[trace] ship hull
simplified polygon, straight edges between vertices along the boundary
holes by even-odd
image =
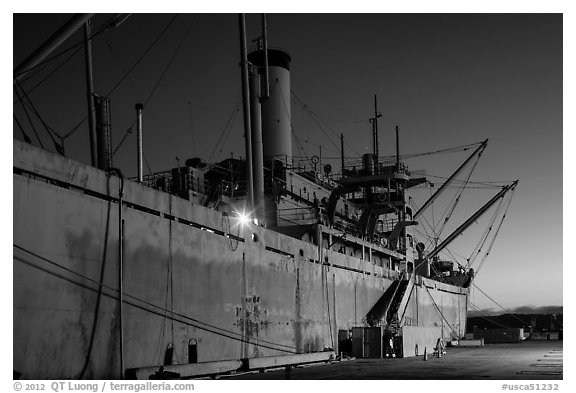
[[[14,140],[13,222],[13,281],[14,371],[28,379],[79,378],[102,379],[121,378],[125,369],[163,365],[169,346],[175,351],[169,359],[175,363],[187,363],[193,345],[201,362],[323,351],[329,348],[338,351],[338,332],[357,326],[400,274],[356,257],[325,249],[320,252],[317,246],[252,224],[239,225],[234,218],[220,212],[130,181],[125,180],[121,207],[119,201],[120,179],[94,168]],[[468,290],[417,276],[411,279],[400,304],[401,324],[411,327],[411,335],[437,328],[428,340],[441,336],[446,339],[464,336]],[[120,313],[119,279],[120,253],[122,257],[123,308]],[[119,224],[120,210],[124,225]]]

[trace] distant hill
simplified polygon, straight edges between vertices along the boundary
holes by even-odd
[[[539,307],[529,306],[523,306],[508,310],[510,314],[563,314],[563,306],[543,306]],[[500,310],[488,309],[483,309],[479,311],[469,311],[468,316],[473,317],[489,315],[501,315],[504,313]]]
[[[473,332],[474,328],[483,329],[508,328],[524,328],[526,332],[535,320],[535,325],[534,329],[537,331],[557,331],[563,329],[563,314],[559,313],[540,314],[532,313],[528,314],[518,313],[512,313],[499,315],[483,316],[472,316],[472,312],[467,320],[467,332]]]

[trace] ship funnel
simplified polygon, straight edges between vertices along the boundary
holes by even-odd
[[[268,49],[269,91],[269,97],[262,102],[261,106],[263,151],[264,161],[268,161],[274,159],[278,159],[290,165],[292,161],[290,90],[290,68],[291,56],[286,52],[279,49]],[[258,72],[263,79],[265,71],[265,52],[261,49],[248,54],[248,60],[258,68]]]
[[[364,153],[362,157],[363,161],[363,168],[366,174],[370,175],[374,174],[375,155],[371,153],[366,153],[365,155]]]

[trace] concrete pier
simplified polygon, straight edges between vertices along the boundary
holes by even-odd
[[[322,379],[379,380],[492,380],[496,379],[511,380],[563,380],[563,341],[526,341],[518,344],[489,344],[482,347],[461,347],[447,348],[447,354],[440,358],[429,355],[428,361],[423,361],[423,355],[400,359],[360,359],[321,365],[292,368],[289,379],[310,380]],[[284,369],[258,374],[247,374],[235,377],[229,379],[285,379]]]

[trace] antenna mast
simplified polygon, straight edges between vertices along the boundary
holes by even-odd
[[[378,148],[379,143],[378,140],[378,118],[382,116],[378,111],[377,106],[377,95],[374,95],[374,117],[369,119],[372,124],[373,138],[373,143],[374,165],[374,174],[378,174],[378,168],[379,162],[378,157],[379,153]]]

